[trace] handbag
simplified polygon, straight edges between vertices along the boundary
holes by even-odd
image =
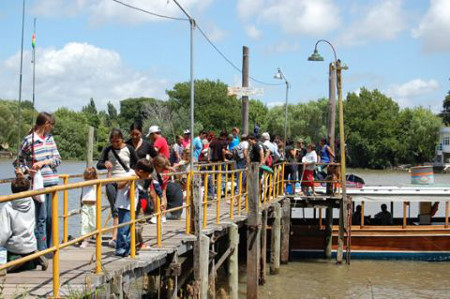
[[[33,190],[39,190],[44,188],[44,180],[42,175],[41,170],[37,170],[33,178]],[[38,202],[42,203],[45,202],[45,194],[40,194],[42,195],[34,195],[33,198],[35,200]]]

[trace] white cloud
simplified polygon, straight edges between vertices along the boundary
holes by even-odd
[[[430,6],[427,12],[423,17],[418,28],[414,29],[412,32],[413,37],[423,39],[425,51],[432,52],[446,52],[450,51],[450,1],[446,0],[431,0]]]
[[[273,101],[275,102],[270,102],[266,103],[266,104],[268,108],[272,108],[278,106],[282,106],[286,103],[279,101]]]
[[[238,0],[237,6],[237,10],[239,15],[242,19],[247,19],[254,15],[256,12],[263,8],[265,4],[265,0]]]
[[[262,37],[262,31],[258,29],[255,25],[249,25],[245,27],[245,31],[247,35],[251,38],[256,40]]]
[[[294,52],[299,50],[300,46],[298,42],[291,43],[287,41],[281,41],[274,44],[272,44],[266,47],[266,53],[273,54],[279,54],[289,52]]]
[[[222,40],[226,37],[227,33],[226,31],[220,29],[216,24],[212,22],[208,22],[205,27],[204,29],[206,34],[210,40],[214,42],[218,42]]]
[[[36,108],[53,111],[62,106],[78,109],[87,103],[90,97],[94,98],[99,108],[105,108],[108,101],[117,104],[119,100],[129,97],[138,97],[143,96],[161,98],[165,97],[165,90],[168,86],[167,80],[153,78],[148,73],[134,70],[124,65],[118,53],[114,51],[103,49],[84,43],[68,43],[61,49],[48,48],[37,50],[38,60],[36,66]],[[0,98],[16,99],[18,95],[18,69],[20,54],[18,53],[4,61],[0,61],[0,68],[4,71],[0,72]],[[31,71],[32,65],[25,63],[31,61],[31,53],[27,50],[24,54],[25,67],[24,68],[23,99],[31,99],[31,85],[32,75]]]
[[[40,16],[54,16],[59,17],[64,16],[71,17],[76,16],[82,13],[88,15],[91,23],[119,22],[129,24],[138,24],[144,22],[151,22],[167,20],[162,18],[152,16],[144,13],[124,6],[111,0],[99,0],[95,1],[89,0],[38,0],[32,8],[33,14]],[[173,1],[159,0],[121,0],[121,2],[146,10],[159,14],[175,17],[185,17],[181,11]],[[185,0],[180,1],[184,8],[192,13],[196,11],[201,11],[210,5],[213,0]]]
[[[439,83],[435,80],[431,79],[430,80],[416,79],[412,80],[402,84],[398,84],[392,85],[386,91],[387,95],[391,97],[398,102],[402,106],[411,106],[415,104],[414,101],[417,97],[433,92],[439,89],[440,87]]]
[[[343,33],[338,39],[340,44],[351,45],[358,45],[367,43],[368,41],[377,40],[393,40],[407,27],[406,22],[406,15],[403,8],[403,0],[391,0],[387,1],[379,1],[372,5],[368,6],[355,8],[352,12],[356,15],[362,16],[352,23],[349,24],[347,28],[344,28]]]
[[[251,17],[255,17],[263,22],[270,23],[280,26],[283,31],[290,34],[298,34],[321,35],[331,31],[338,27],[341,22],[339,7],[331,0],[317,0],[313,1],[307,0],[242,0],[238,2],[237,8],[240,16],[245,21]]]

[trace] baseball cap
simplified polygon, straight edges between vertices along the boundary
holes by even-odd
[[[148,134],[145,136],[149,137],[152,133],[160,133],[161,131],[159,127],[160,126],[155,125],[153,126],[151,126],[148,131]]]

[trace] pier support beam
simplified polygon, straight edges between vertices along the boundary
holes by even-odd
[[[332,255],[332,248],[333,220],[333,207],[331,202],[327,207],[326,210],[326,229],[325,250],[325,258],[327,259],[331,259]]]
[[[272,225],[271,236],[271,247],[270,270],[270,274],[278,274],[280,267],[280,258],[281,236],[281,207],[279,203],[274,203],[274,220]]]
[[[194,250],[193,254],[194,258],[194,278],[200,288],[200,298],[207,299],[208,294],[209,250],[210,244],[210,240],[207,236],[202,233],[202,227],[203,223],[202,218],[201,189],[200,176],[194,176],[193,187],[193,198],[194,216],[193,214],[195,233],[197,239],[194,244]]]
[[[267,209],[262,211],[261,216],[261,246],[260,261],[259,282],[260,285],[264,285],[266,283],[266,279],[267,251],[267,220],[268,216]]]
[[[260,249],[260,234],[261,216],[259,210],[259,165],[256,163],[251,163],[249,169],[249,173],[248,177],[249,181],[248,190],[248,207],[247,230],[247,298],[252,299],[258,299],[258,283],[259,271],[258,273],[260,257],[259,259]]]
[[[229,244],[230,248],[234,248],[228,259],[228,267],[229,271],[228,284],[230,295],[229,293],[231,299],[238,299],[238,271],[239,273],[238,264],[238,251],[239,237],[238,226],[234,223],[229,226]]]
[[[339,205],[339,223],[338,242],[338,246],[336,258],[336,262],[340,264],[343,260],[343,256],[344,238],[344,221],[345,223],[344,216],[344,204],[343,199],[341,199]]]
[[[290,224],[291,216],[291,207],[290,198],[286,197],[285,198],[282,202],[282,207],[281,230],[281,263],[283,264],[287,264],[289,260],[290,246],[289,247],[290,234],[290,230],[291,222]]]

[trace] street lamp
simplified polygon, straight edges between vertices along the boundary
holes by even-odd
[[[347,205],[347,209],[349,208],[348,206],[346,190],[346,179],[345,156],[345,147],[344,128],[343,107],[342,84],[342,79],[341,74],[342,70],[348,69],[347,65],[342,65],[340,60],[337,57],[335,49],[333,45],[329,41],[325,40],[320,40],[316,42],[313,54],[307,59],[310,61],[323,61],[324,59],[318,52],[317,47],[319,43],[324,42],[328,44],[332,48],[334,56],[334,68],[336,72],[337,82],[338,95],[339,109],[339,125],[340,147],[340,155],[341,159],[340,163],[341,169],[341,184],[343,200]],[[337,259],[339,263],[342,261],[343,243],[343,237],[344,233],[343,226],[343,215],[340,215],[339,220],[339,233],[338,246],[339,246]],[[347,241],[347,251],[350,251],[349,245],[350,239],[348,236]],[[349,263],[349,252],[347,252],[347,263]],[[343,204],[340,209],[343,213]],[[346,228],[350,231],[350,225]]]
[[[280,68],[278,68],[276,74],[274,75],[274,79],[284,80],[286,85],[286,90],[285,109],[285,116],[284,135],[284,148],[286,147],[287,131],[287,124],[288,106],[288,94],[290,85],[287,79],[284,74]]]
[[[173,0],[174,2],[186,16],[188,18],[190,25],[190,118],[191,122],[190,126],[191,128],[190,157],[190,167],[191,171],[193,170],[194,156],[193,146],[194,128],[194,100],[195,94],[194,96],[195,88],[194,90],[195,85],[194,72],[194,36],[196,24],[195,19],[179,4],[177,0]]]

